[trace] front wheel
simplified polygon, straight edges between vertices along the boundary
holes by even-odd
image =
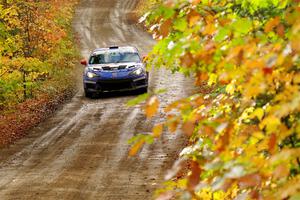
[[[88,98],[92,98],[93,97],[93,93],[86,90],[84,90],[85,97]]]
[[[148,87],[144,87],[146,88],[142,88],[138,90],[139,95],[140,94],[143,94],[148,92]]]

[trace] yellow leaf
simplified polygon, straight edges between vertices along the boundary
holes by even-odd
[[[293,50],[297,52],[300,52],[300,46],[299,42],[300,36],[299,36],[296,38],[291,39],[291,45]]]
[[[161,136],[163,129],[163,124],[159,124],[153,127],[153,132],[152,130],[153,133],[153,135],[155,138],[159,138]]]
[[[232,84],[228,84],[226,87],[226,91],[228,94],[233,95],[235,91],[235,87],[234,84],[230,83]]]
[[[263,139],[265,136],[262,132],[258,131],[256,132],[255,132],[251,135],[254,137],[258,139]]]
[[[258,143],[256,149],[257,147],[257,151],[261,151],[266,150],[268,149],[269,141],[267,140],[262,140],[262,141]]]
[[[217,75],[213,73],[209,74],[209,76],[208,85],[211,86],[217,82]]]
[[[252,119],[256,117],[259,121],[261,121],[264,115],[264,110],[262,108],[259,108],[255,109],[253,113],[251,113],[249,117]]]
[[[300,82],[300,74],[295,74],[293,80],[293,81],[295,84],[299,84]]]
[[[216,28],[214,24],[215,23],[210,23],[212,24],[208,24],[205,28],[203,32],[204,35],[211,35],[215,33],[216,32]]]
[[[267,134],[271,134],[272,133],[277,132],[278,128],[281,123],[280,119],[272,115],[267,117],[259,124],[261,125],[259,125],[261,129],[265,128],[267,132]]]
[[[249,140],[249,144],[252,145],[254,145],[258,143],[259,141],[260,140],[255,137],[251,137]]]
[[[265,75],[264,77],[263,73],[258,73],[254,75],[256,76],[252,76],[248,82],[244,87],[243,94],[246,98],[250,98],[255,97],[260,94],[265,92],[265,91],[267,87],[265,83]]]
[[[147,118],[151,118],[152,117],[157,113],[159,106],[159,101],[157,97],[156,96],[152,96],[147,102],[145,110]]]

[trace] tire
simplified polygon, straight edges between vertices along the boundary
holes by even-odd
[[[146,88],[142,88],[138,90],[139,95],[140,94],[143,94],[148,92],[148,87],[144,87]]]
[[[92,98],[93,97],[93,93],[86,90],[84,90],[85,97],[88,98]]]

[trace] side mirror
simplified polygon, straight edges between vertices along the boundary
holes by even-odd
[[[81,65],[87,66],[87,60],[85,59],[83,59],[80,61]]]

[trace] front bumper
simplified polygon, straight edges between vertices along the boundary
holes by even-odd
[[[124,91],[131,91],[149,87],[148,86],[148,76],[145,76],[137,78],[119,79],[108,79],[100,80],[102,79],[96,80],[84,80],[84,89],[89,92],[105,92]]]

